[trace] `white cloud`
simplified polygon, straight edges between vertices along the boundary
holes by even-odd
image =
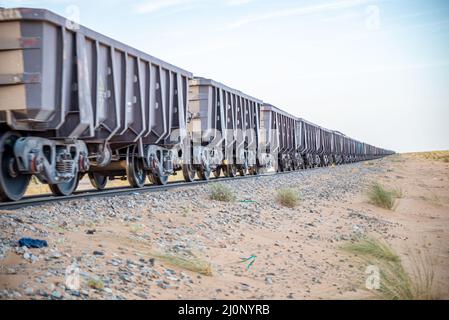
[[[233,23],[227,27],[231,29],[240,27],[247,24],[278,18],[293,16],[297,16],[320,13],[325,12],[351,8],[354,7],[368,4],[373,2],[373,0],[342,0],[310,6],[291,7],[293,8],[274,11],[272,12],[255,15],[242,19]]]
[[[225,4],[231,6],[238,6],[247,4],[254,1],[255,0],[225,0]]]
[[[152,13],[159,11],[163,9],[169,8],[186,5],[192,4],[200,1],[202,0],[148,0],[146,1],[141,3],[136,6],[136,11],[141,14]]]

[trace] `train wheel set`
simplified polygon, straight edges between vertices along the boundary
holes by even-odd
[[[338,131],[328,130],[213,80],[196,77],[191,73],[84,27],[67,23],[65,18],[43,9],[18,8],[14,9],[0,9],[0,200],[15,201],[22,199],[33,175],[42,183],[48,184],[53,194],[66,197],[75,191],[81,178],[87,175],[94,188],[100,190],[106,188],[108,179],[127,179],[131,187],[142,188],[147,180],[156,185],[166,185],[171,175],[182,174],[186,182],[193,182],[195,177],[205,181],[222,175],[229,177],[256,175],[272,168],[281,172],[348,163],[382,157],[394,153],[350,138]]]

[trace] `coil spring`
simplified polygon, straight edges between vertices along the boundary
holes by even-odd
[[[62,159],[56,162],[56,169],[59,173],[68,174],[72,173],[74,164],[75,163],[71,160],[64,160]]]
[[[70,174],[73,172],[74,162],[72,159],[71,155],[69,153],[62,151],[57,157],[56,163],[55,168],[56,166],[56,171],[60,174]]]

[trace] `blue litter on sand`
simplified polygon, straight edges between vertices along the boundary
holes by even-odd
[[[43,240],[28,238],[21,238],[18,242],[19,246],[22,247],[24,246],[28,248],[37,248],[48,247],[48,245],[47,241]]]

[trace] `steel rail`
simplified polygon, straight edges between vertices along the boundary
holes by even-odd
[[[306,170],[298,170],[296,171],[276,172],[256,175],[251,175],[231,177],[226,177],[212,178],[208,180],[196,180],[192,182],[171,182],[165,185],[157,185],[149,184],[141,188],[134,188],[130,186],[117,187],[113,187],[102,190],[91,189],[79,191],[77,191],[73,194],[68,196],[55,196],[51,194],[28,196],[20,200],[12,202],[4,202],[0,203],[0,210],[12,210],[52,203],[68,201],[77,199],[103,197],[110,196],[127,195],[131,194],[164,191],[172,189],[196,186],[221,181],[219,182],[256,178],[273,176],[283,174],[303,173]],[[312,168],[316,170],[320,168]]]

